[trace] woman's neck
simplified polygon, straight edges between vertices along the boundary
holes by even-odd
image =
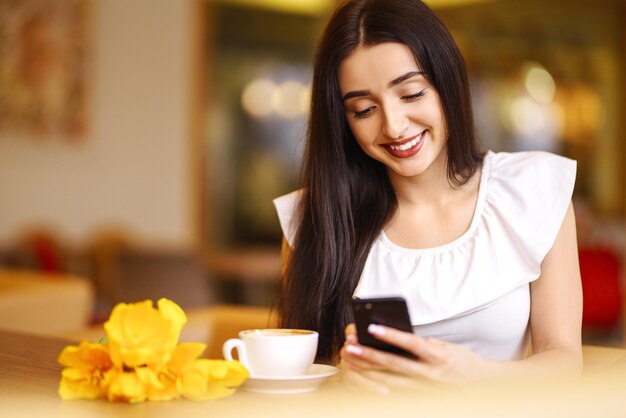
[[[443,245],[456,239],[466,232],[470,226],[474,215],[477,200],[481,174],[481,169],[477,170],[473,177],[466,183],[457,187],[453,186],[448,180],[445,159],[441,166],[431,165],[429,169],[418,176],[410,177],[403,177],[390,174],[390,180],[396,194],[398,206],[395,212],[384,228],[388,238],[397,245],[407,248],[431,248]]]
[[[399,205],[435,205],[447,202],[456,189],[449,182],[447,168],[447,157],[444,155],[436,159],[427,170],[420,174],[412,177],[401,176],[389,170],[389,177]]]

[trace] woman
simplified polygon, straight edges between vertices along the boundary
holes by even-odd
[[[314,329],[320,332],[318,358],[341,362],[352,379],[385,391],[399,382],[440,381],[465,381],[545,371],[556,366],[578,372],[581,364],[581,292],[573,210],[570,204],[575,175],[575,162],[548,153],[479,153],[474,134],[470,93],[463,59],[449,33],[435,14],[419,0],[354,0],[343,4],[330,20],[317,52],[314,68],[311,111],[301,190],[275,200],[285,239],[283,250],[285,267],[280,312],[283,326]],[[418,361],[360,346],[352,328],[349,308],[352,297],[403,296],[408,302],[414,333],[371,326],[372,335],[416,354]],[[531,334],[533,355],[525,359]]]

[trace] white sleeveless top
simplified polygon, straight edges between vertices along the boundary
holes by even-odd
[[[511,360],[523,358],[527,352],[530,305],[529,283],[541,277],[540,264],[552,246],[561,226],[571,199],[575,179],[576,162],[563,157],[543,152],[495,153],[489,151],[484,158],[477,201],[471,225],[462,236],[443,246],[424,249],[403,248],[390,241],[383,231],[373,243],[353,296],[362,297],[402,296],[406,299],[415,333],[424,337],[431,337],[466,346],[485,358],[496,360]],[[297,228],[294,211],[301,193],[297,191],[278,198],[274,201],[286,240],[292,244]]]

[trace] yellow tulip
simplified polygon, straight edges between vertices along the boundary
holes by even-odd
[[[155,310],[151,301],[126,304],[122,303],[115,306],[108,321],[104,325],[108,338],[108,345],[94,344],[84,341],[78,346],[66,346],[57,360],[64,366],[59,387],[59,394],[64,399],[83,399],[106,398],[111,401],[137,403],[145,400],[158,401],[177,399],[183,396],[194,400],[213,399],[233,394],[235,387],[240,386],[248,376],[248,372],[238,361],[212,360],[199,358],[206,348],[206,343],[178,343],[179,335],[187,319],[182,309],[172,301],[160,299]]]
[[[159,299],[158,304],[158,309],[154,308],[151,301],[147,300],[142,302],[127,304],[121,303],[115,306],[108,321],[104,325],[108,338],[110,352],[113,363],[121,367],[125,366],[130,368],[144,366],[151,366],[165,364],[170,360],[171,354],[177,344],[180,333],[187,320],[184,311],[175,303],[166,299]]]
[[[79,346],[68,346],[64,348],[59,357],[58,362],[65,367],[62,372],[60,385],[58,391],[62,399],[93,399],[102,397],[106,394],[106,389],[102,384],[108,371],[112,369],[113,364],[106,346],[83,341]]]

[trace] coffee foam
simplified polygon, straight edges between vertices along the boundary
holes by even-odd
[[[287,336],[310,335],[316,333],[310,330],[292,329],[256,329],[252,330],[243,331],[241,335],[251,335],[249,334],[272,336]]]

